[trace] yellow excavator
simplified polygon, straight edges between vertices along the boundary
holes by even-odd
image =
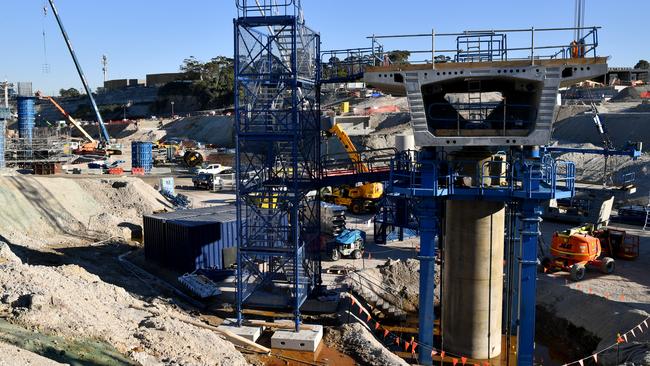
[[[121,150],[118,148],[113,148],[109,146],[104,147],[95,139],[69,114],[51,97],[43,95],[39,90],[35,94],[38,99],[47,100],[54,105],[57,110],[76,128],[79,130],[88,141],[84,144],[80,145],[78,149],[73,152],[79,155],[98,155],[102,156],[107,155],[121,155]]]
[[[321,193],[321,196],[324,201],[347,207],[353,214],[360,214],[374,211],[376,204],[383,195],[383,184],[376,182],[360,182],[354,186],[344,185],[324,189]],[[335,135],[341,142],[354,166],[355,166],[359,173],[368,173],[370,171],[366,164],[362,162],[361,156],[348,135],[338,124],[333,123],[332,127],[327,132],[331,135]]]

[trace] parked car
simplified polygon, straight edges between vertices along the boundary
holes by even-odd
[[[199,173],[192,178],[192,181],[195,188],[200,189],[205,189],[214,191],[215,190],[219,190],[222,185],[221,179],[210,173]]]
[[[219,174],[227,170],[232,170],[232,167],[226,166],[219,164],[211,164],[197,170],[198,175],[199,174],[204,173],[215,174]]]

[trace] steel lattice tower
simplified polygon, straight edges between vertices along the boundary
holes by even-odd
[[[272,303],[293,308],[297,330],[300,325],[300,308],[310,292],[320,281],[320,205],[318,195],[308,193],[314,190],[321,176],[320,165],[320,106],[319,69],[320,35],[305,26],[302,20],[299,2],[289,1],[284,5],[269,5],[238,0],[239,18],[235,20],[235,65],[237,170],[240,175],[237,190],[237,208],[240,231],[238,250],[237,300],[238,320],[241,324],[243,303],[268,305]]]

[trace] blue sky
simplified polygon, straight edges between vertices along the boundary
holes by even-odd
[[[109,56],[109,78],[143,78],[148,73],[177,71],[182,59],[192,55],[204,61],[216,55],[232,55],[232,20],[236,13],[235,0],[55,0],[92,88],[102,85],[101,60],[103,53]],[[573,0],[546,0],[533,2],[525,0],[464,0],[448,1],[426,0],[302,0],[308,25],[321,33],[324,49],[369,46],[366,36],[373,34],[427,33],[433,28],[438,32],[454,32],[471,29],[569,27],[573,25]],[[82,87],[52,15],[43,16],[44,0],[0,0],[0,7],[5,35],[1,38],[3,51],[0,57],[0,79],[7,78],[12,81],[32,81],[35,88],[51,94],[63,87]],[[586,25],[601,25],[599,54],[612,56],[610,66],[632,66],[640,58],[650,58],[647,34],[638,20],[641,16],[650,14],[650,0],[623,0],[618,8],[601,0],[587,0]],[[46,34],[47,62],[50,66],[50,74],[42,73],[42,65],[46,62],[43,47],[43,28]],[[406,48],[404,44],[388,42],[387,49]]]

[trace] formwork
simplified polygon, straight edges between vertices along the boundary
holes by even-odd
[[[151,142],[134,141],[132,144],[132,168],[144,168],[145,172],[151,172],[153,165],[153,146]]]

